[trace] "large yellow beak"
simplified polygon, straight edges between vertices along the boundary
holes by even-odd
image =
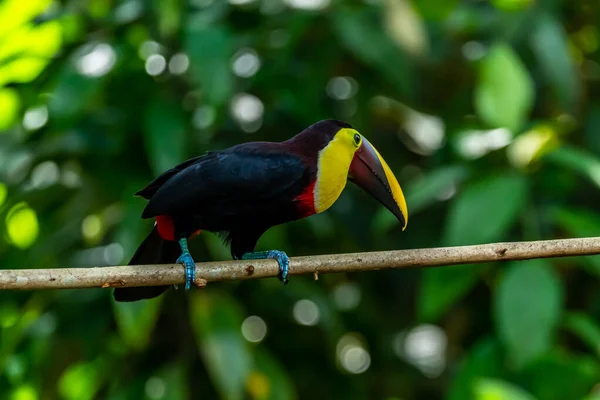
[[[402,225],[403,230],[407,227],[408,214],[406,201],[401,188],[396,178],[385,161],[378,152],[363,135],[361,145],[357,150],[351,163],[349,173],[349,180],[356,184],[379,201],[395,215]]]

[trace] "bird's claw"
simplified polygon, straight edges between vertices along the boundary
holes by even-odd
[[[185,275],[186,279],[185,284],[185,291],[189,290],[191,286],[191,283],[195,281],[195,263],[190,253],[188,252],[183,252],[177,260],[176,262],[182,264],[185,268]]]
[[[268,251],[256,252],[251,253],[247,253],[242,256],[242,259],[248,260],[251,259],[274,259],[278,262],[279,268],[279,273],[278,277],[280,281],[284,284],[288,284],[289,264],[289,258],[285,252],[277,250],[272,250]]]

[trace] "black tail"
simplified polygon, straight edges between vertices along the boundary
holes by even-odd
[[[167,264],[175,262],[181,252],[178,242],[162,240],[155,225],[150,233],[139,246],[128,265],[155,264]],[[163,293],[170,286],[148,286],[144,287],[118,288],[114,289],[114,297],[116,301],[123,302],[129,302],[153,298]]]

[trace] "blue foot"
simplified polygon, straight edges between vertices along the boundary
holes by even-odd
[[[245,253],[241,258],[245,260],[260,259],[274,259],[278,261],[279,267],[279,279],[285,284],[289,283],[288,282],[289,262],[289,258],[285,252],[277,250],[273,250],[269,251],[263,251],[259,252]]]
[[[182,253],[179,257],[176,262],[184,265],[185,269],[185,278],[186,276],[185,289],[186,291],[190,289],[191,283],[195,281],[195,263],[188,249],[187,244],[187,239],[179,239],[180,248],[181,246]]]

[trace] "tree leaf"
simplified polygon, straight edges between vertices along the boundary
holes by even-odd
[[[263,348],[255,353],[256,368],[248,380],[248,391],[253,394],[253,399],[263,399],[284,400],[288,399],[292,400],[297,398],[295,391],[293,382],[285,372],[283,365],[273,356]]]
[[[113,299],[111,293],[111,301],[115,318],[116,324],[122,339],[130,348],[139,351],[145,349],[148,345],[160,312],[160,307],[165,296],[160,296],[153,299],[135,302],[118,302]]]
[[[565,317],[563,326],[577,336],[588,345],[593,352],[600,356],[600,326],[597,321],[588,315],[581,312],[569,312]]]
[[[581,209],[570,209],[561,207],[552,212],[552,220],[572,237],[595,237],[600,231],[600,215],[594,211]],[[596,276],[600,277],[600,255],[579,258],[577,264],[581,263],[581,265],[586,266],[588,271]]]
[[[503,359],[502,349],[499,342],[495,338],[487,337],[472,347],[461,364],[456,374],[453,378],[447,395],[446,400],[469,400],[474,398],[474,391],[475,383],[481,378],[497,378],[502,377],[503,363]]]
[[[243,321],[243,315],[236,302],[224,293],[210,292],[205,291],[193,297],[190,308],[190,320],[197,339],[199,351],[208,371],[222,398],[235,400],[244,398],[244,389],[252,367],[252,356],[248,346],[241,333],[240,328]]]
[[[563,296],[561,283],[553,271],[552,266],[547,260],[539,259],[513,264],[503,276],[494,298],[494,316],[498,334],[509,352],[509,358],[519,368],[525,366],[547,351],[550,347],[561,316],[563,304]]]
[[[178,106],[161,98],[157,98],[147,108],[144,121],[146,150],[149,155],[152,167],[155,175],[159,175],[166,170],[185,160],[187,143],[186,132],[186,126],[183,114]]]
[[[458,265],[439,268],[427,269],[423,272],[419,295],[417,301],[418,314],[421,321],[428,321],[432,322],[438,319],[455,303],[460,299],[476,284],[478,276],[484,265],[465,264],[467,265]]]
[[[530,44],[534,53],[537,58],[539,67],[556,95],[562,107],[569,112],[575,112],[581,90],[581,86],[578,76],[577,70],[574,64],[566,33],[560,21],[548,12],[538,12],[536,16],[530,37]]]
[[[488,54],[483,58],[479,69],[478,84],[474,93],[475,108],[479,117],[486,123],[492,127],[499,128],[507,128],[516,133],[521,130],[533,105],[534,99],[534,87],[527,70],[511,47],[505,44],[497,44],[490,49]]]
[[[231,71],[230,63],[234,52],[232,35],[228,29],[223,26],[206,26],[189,23],[185,33],[184,46],[190,58],[190,70],[194,79],[201,85],[203,96],[208,103],[218,106],[228,102],[234,91],[234,78]]]
[[[476,400],[536,400],[536,398],[529,393],[515,385],[501,380],[493,379],[481,379],[475,386]]]
[[[527,180],[521,175],[509,174],[492,176],[471,185],[457,195],[451,205],[444,235],[444,244],[448,246],[478,244],[495,241],[502,240],[506,233],[513,225],[519,214],[523,210],[527,200],[528,188]]]
[[[414,81],[409,78],[412,74],[408,59],[398,46],[386,35],[377,19],[368,12],[350,8],[340,8],[333,15],[334,26],[341,43],[345,47],[363,62],[379,71],[383,76],[394,84],[399,92],[408,96],[412,94]]]
[[[586,177],[597,186],[600,187],[600,160],[592,154],[584,150],[570,146],[562,146],[547,154],[544,158],[544,160],[575,171]]]
[[[570,354],[561,349],[555,349],[527,367],[520,375],[523,381],[527,383],[528,390],[541,399],[546,400],[580,399],[588,393],[598,381],[600,374],[600,365],[595,357],[584,354]]]

